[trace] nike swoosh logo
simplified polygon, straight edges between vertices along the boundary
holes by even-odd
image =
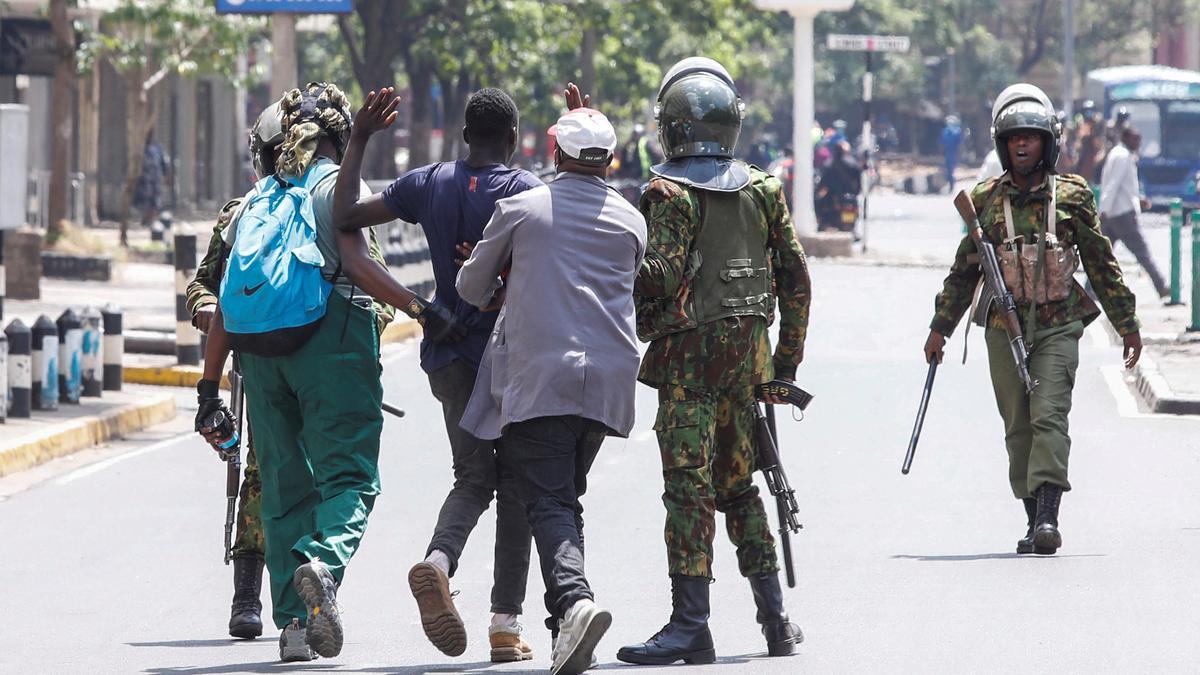
[[[259,284],[252,287],[248,287],[244,286],[243,291],[244,295],[250,296],[257,292],[266,282],[264,281]]]

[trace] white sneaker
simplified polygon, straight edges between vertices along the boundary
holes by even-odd
[[[299,624],[299,619],[293,618],[292,624],[284,628],[280,636],[279,642],[280,660],[284,662],[311,661],[317,658],[315,654],[308,644],[305,635],[306,629]]]
[[[608,611],[597,608],[592,600],[584,599],[578,601],[568,609],[565,616],[559,623],[559,634],[552,651],[552,662],[551,675],[579,675],[593,665],[594,651],[600,640],[610,626],[612,618]]]

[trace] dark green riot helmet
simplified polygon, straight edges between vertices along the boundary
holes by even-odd
[[[1060,152],[1061,136],[1061,124],[1048,96],[1038,87],[1024,82],[1007,87],[997,98],[993,106],[993,121],[991,133],[995,148],[1002,167],[1006,171],[1013,169],[1006,142],[1009,136],[1022,131],[1040,132],[1043,137],[1043,159],[1034,169],[1054,172]]]
[[[744,107],[732,78],[720,63],[705,57],[690,57],[679,62],[667,71],[661,83],[655,108],[655,117],[659,130],[659,141],[666,161],[652,168],[652,173],[703,189],[730,192],[739,190],[749,182],[749,172],[745,164],[733,158],[744,115]]]

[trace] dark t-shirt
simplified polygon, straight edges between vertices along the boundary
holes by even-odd
[[[499,312],[481,312],[461,299],[455,288],[457,273],[455,244],[465,241],[474,244],[479,240],[498,200],[520,193],[543,184],[536,176],[522,169],[513,169],[497,164],[474,168],[460,160],[426,166],[407,172],[382,191],[382,199],[399,219],[421,225],[429,245],[436,286],[435,302],[452,309],[457,317],[469,328],[466,338],[455,344],[438,344],[424,339],[421,346],[421,367],[427,372],[431,372],[461,358],[477,368]]]

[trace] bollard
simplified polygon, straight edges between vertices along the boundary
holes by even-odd
[[[175,234],[174,241],[175,279],[176,301],[176,329],[175,333],[177,362],[181,365],[198,365],[200,361],[200,332],[191,324],[191,315],[187,308],[186,297],[186,290],[196,272],[196,236],[192,234]]]
[[[123,372],[122,364],[123,360],[124,344],[122,332],[123,315],[120,308],[110,303],[101,310],[104,334],[101,352],[103,365],[102,382],[102,389],[108,391],[118,391],[122,390]]]
[[[6,270],[4,264],[4,231],[0,228],[0,319],[3,319],[3,305],[6,294]]]
[[[82,396],[89,397],[100,397],[102,393],[101,368],[102,358],[102,314],[93,307],[87,307],[81,313],[80,320],[83,333],[81,366]]]
[[[1193,210],[1191,220],[1192,245],[1191,256],[1191,280],[1192,288],[1191,299],[1192,319],[1187,331],[1200,331],[1200,218],[1196,218]]]
[[[33,378],[32,388],[33,406],[34,410],[56,410],[58,406],[58,338],[56,325],[45,315],[40,315],[32,328],[33,349],[32,354]]]
[[[9,352],[7,337],[2,333],[0,333],[0,423],[5,422],[7,417],[8,403],[8,350]]]
[[[1176,198],[1171,201],[1170,210],[1170,297],[1168,305],[1181,305],[1181,242],[1184,214],[1181,200]]]
[[[7,377],[9,389],[8,398],[9,405],[8,415],[15,418],[27,418],[31,416],[31,403],[32,367],[31,358],[32,336],[30,329],[19,319],[14,319],[4,331],[9,347],[9,355],[7,367]]]
[[[67,308],[56,321],[58,332],[58,379],[59,399],[61,403],[79,404],[81,391],[82,348],[83,334],[81,323],[78,316],[72,309]]]

